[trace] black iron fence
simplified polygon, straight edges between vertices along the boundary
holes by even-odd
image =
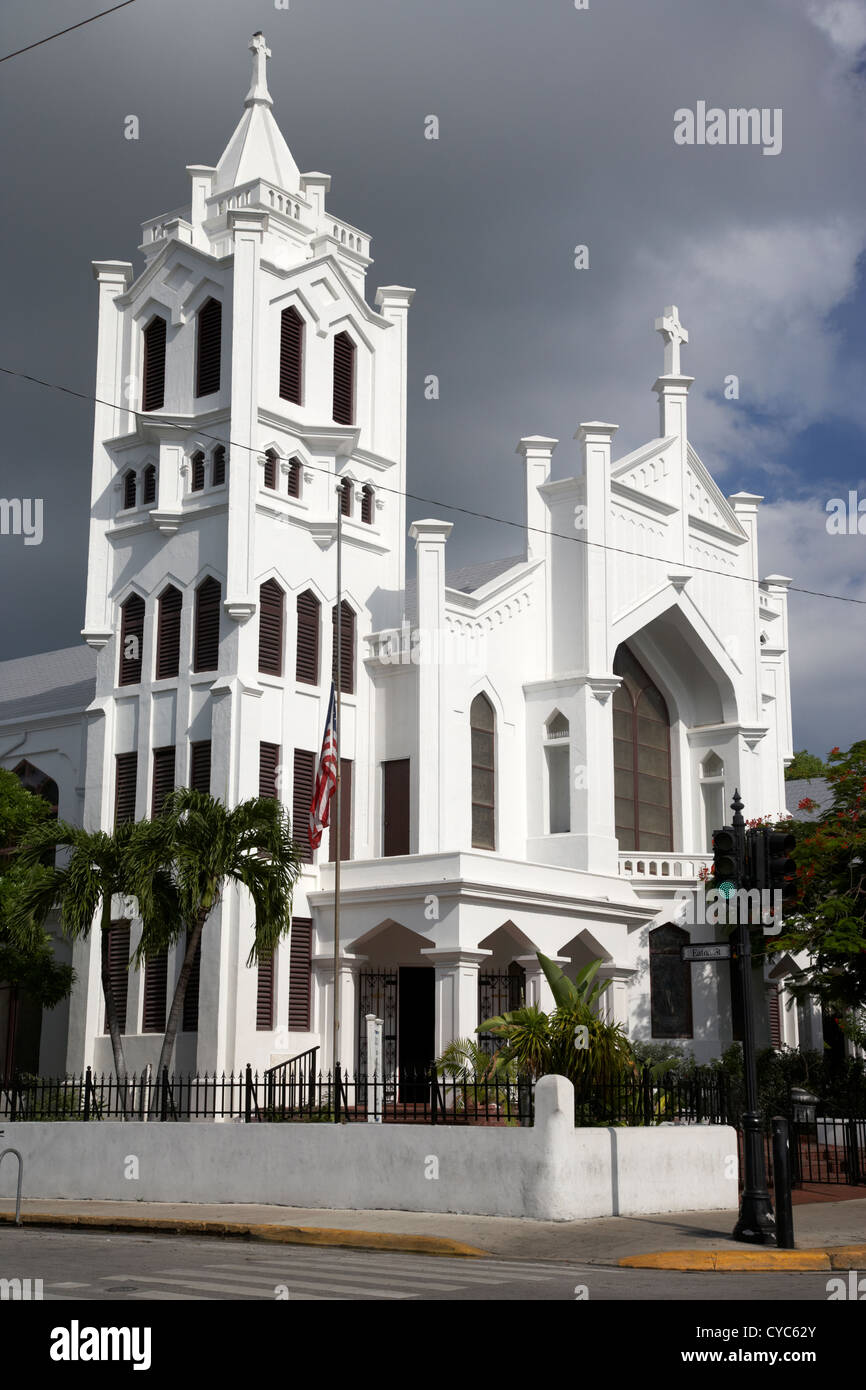
[[[727,1079],[724,1074],[670,1073],[655,1078],[650,1067],[646,1066],[637,1074],[625,1076],[610,1084],[575,1085],[575,1125],[580,1126],[650,1126],[664,1123],[685,1124],[737,1124],[737,1119],[732,1116]]]
[[[506,1082],[442,1078],[432,1069],[399,1073],[380,1079],[338,1068],[333,1072],[315,1071],[316,1048],[260,1075],[249,1066],[239,1073],[216,1075],[133,1075],[120,1087],[114,1075],[94,1075],[90,1067],[82,1077],[53,1078],[21,1077],[0,1081],[0,1121],[174,1121],[227,1120],[243,1122],[368,1122],[485,1125],[529,1125],[533,1118],[533,1085],[529,1078]]]

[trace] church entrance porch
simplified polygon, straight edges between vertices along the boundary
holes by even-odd
[[[367,1047],[366,1020],[369,1013],[383,1020],[383,1061],[385,1078],[398,1074],[407,1080],[401,1084],[401,1099],[413,1099],[411,1095],[402,1096],[403,1090],[413,1090],[413,1078],[427,1074],[435,1054],[435,972],[430,966],[402,966],[392,969],[359,972],[357,1033],[359,1074],[367,1070]]]

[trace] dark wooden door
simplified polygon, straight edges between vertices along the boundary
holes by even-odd
[[[410,759],[403,759],[383,762],[383,856],[405,855],[410,853],[409,801],[410,791]]]

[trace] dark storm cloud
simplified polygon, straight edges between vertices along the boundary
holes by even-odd
[[[849,586],[864,567],[859,552],[824,551],[813,483],[781,463],[792,434],[834,416],[866,427],[862,353],[827,318],[857,293],[857,262],[866,241],[862,83],[851,76],[859,45],[858,7],[843,0],[618,0],[593,0],[585,13],[566,0],[292,0],[288,11],[263,3],[144,1],[0,66],[5,139],[2,363],[92,392],[95,366],[95,293],[89,262],[98,258],[131,259],[139,272],[140,222],[188,200],[187,163],[215,163],[238,119],[249,80],[249,33],[263,28],[274,54],[269,66],[276,116],[301,167],[331,173],[333,210],[372,235],[375,260],[367,284],[402,283],[418,288],[410,318],[410,490],[426,497],[519,519],[521,490],[515,448],[519,436],[540,431],[563,440],[554,462],[560,475],[576,467],[575,427],[582,418],[618,421],[620,453],[656,433],[656,405],[649,389],[661,366],[661,345],[651,326],[664,304],[676,302],[692,337],[683,367],[697,377],[690,406],[691,437],[727,492],[746,487],[807,519],[795,556],[785,545],[785,525],[769,521],[761,568],[781,569],[808,587]],[[88,406],[3,378],[2,496],[44,497],[45,542],[27,550],[18,538],[0,537],[0,654],[11,656],[73,643],[82,625],[92,419]],[[774,159],[753,148],[676,148],[673,111],[698,102],[784,109],[783,151]],[[865,636],[861,615],[812,601],[791,633],[802,666],[838,626],[838,701],[830,742],[856,736],[857,684],[847,639]],[[94,11],[93,6],[7,0],[0,27],[4,53]],[[454,515],[450,563],[515,552],[515,530]],[[819,696],[804,674],[794,692],[799,742],[826,742]],[[741,376],[741,403],[725,403],[721,385],[729,372]],[[440,376],[440,401],[424,401],[424,376]],[[422,138],[427,114],[440,117],[440,141]],[[572,268],[577,243],[590,247],[590,270]],[[140,140],[122,138],[128,113],[140,119]],[[409,518],[432,507],[409,503]],[[810,584],[810,563],[825,583]]]

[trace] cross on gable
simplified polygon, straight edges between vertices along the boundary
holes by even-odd
[[[670,306],[665,308],[663,315],[655,320],[655,329],[663,335],[665,345],[664,374],[679,376],[681,371],[680,364],[680,346],[689,342],[689,334],[681,324],[677,307]]]

